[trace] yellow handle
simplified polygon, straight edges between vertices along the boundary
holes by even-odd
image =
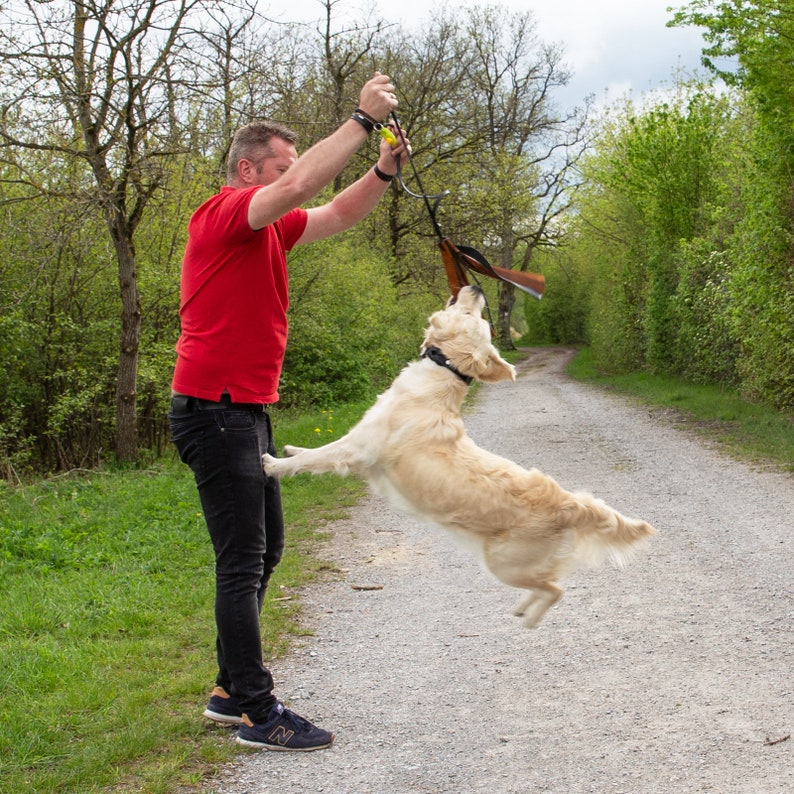
[[[381,137],[393,147],[397,144],[397,139],[393,132],[388,128],[383,125],[380,129],[380,133]]]

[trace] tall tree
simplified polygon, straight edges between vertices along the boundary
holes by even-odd
[[[500,7],[470,9],[466,23],[466,36],[472,52],[468,87],[470,98],[464,110],[480,130],[482,146],[478,162],[480,195],[473,196],[479,219],[489,221],[490,231],[486,234],[499,266],[527,270],[537,247],[556,244],[564,228],[558,221],[568,207],[575,187],[574,168],[586,145],[587,106],[562,111],[555,103],[554,91],[567,83],[569,76],[559,46],[546,44],[539,39],[533,14],[526,12],[506,16]],[[513,348],[510,323],[515,299],[515,287],[500,282],[496,331],[499,344],[504,348]]]
[[[12,178],[26,185],[29,198],[52,190],[47,180],[34,180],[25,168],[23,152],[49,153],[53,163],[74,161],[83,178],[71,188],[100,209],[115,254],[121,310],[121,329],[116,396],[116,455],[125,462],[137,459],[136,385],[141,327],[141,306],[135,236],[149,202],[162,187],[167,160],[182,149],[178,126],[180,93],[184,97],[186,78],[196,87],[191,46],[191,22],[197,22],[206,4],[203,0],[28,0],[0,7],[0,37],[4,69],[16,76],[3,87],[0,121],[0,146],[6,161],[17,166]]]
[[[573,177],[576,162],[584,149],[587,108],[560,111],[555,105],[554,91],[569,79],[559,47],[545,44],[538,38],[534,18],[530,13],[510,14],[498,5],[455,12],[438,11],[418,35],[394,35],[385,41],[385,59],[400,87],[399,117],[412,142],[413,160],[423,188],[430,194],[450,193],[438,207],[437,218],[443,231],[456,241],[480,248],[498,266],[528,270],[536,247],[555,244],[565,227],[559,220],[568,207],[577,182]],[[439,259],[427,256],[416,242],[431,237],[434,231],[427,218],[426,205],[412,199],[400,201],[398,191],[388,209],[396,281],[429,284],[442,272]],[[511,347],[510,321],[515,298],[512,286],[500,284],[497,330],[500,344]],[[404,175],[412,188],[419,188],[411,169]]]
[[[323,117],[334,127],[342,122],[350,112],[350,102],[361,83],[357,76],[361,74],[368,55],[371,53],[375,39],[380,35],[383,26],[383,22],[377,22],[373,25],[353,23],[352,28],[339,30],[334,23],[334,8],[339,5],[338,0],[324,0],[325,18],[320,33],[322,41],[324,76],[322,83],[326,88],[323,92],[326,108]],[[342,174],[334,179],[333,188],[335,192],[342,188]]]

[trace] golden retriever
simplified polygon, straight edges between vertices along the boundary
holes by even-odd
[[[482,317],[485,300],[480,287],[464,287],[445,309],[431,315],[422,346],[422,358],[408,364],[349,434],[315,450],[286,446],[284,459],[263,455],[263,466],[268,476],[282,477],[302,472],[354,474],[366,479],[374,490],[404,508],[474,542],[487,568],[503,583],[530,591],[515,610],[527,628],[537,626],[546,612],[563,594],[556,580],[578,565],[600,563],[607,555],[620,566],[632,545],[654,534],[654,528],[644,521],[627,518],[587,493],[570,493],[536,468],[529,470],[478,447],[467,434],[459,410],[473,378],[486,383],[515,379],[515,368],[503,359],[492,343],[489,324]]]

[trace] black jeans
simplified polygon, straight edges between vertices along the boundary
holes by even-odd
[[[226,403],[210,403],[192,398],[178,397],[173,400],[169,417],[173,440],[181,458],[193,471],[216,560],[216,584],[215,613],[217,632],[218,685],[237,697],[241,708],[255,722],[262,722],[275,702],[272,674],[263,664],[260,627],[260,614],[269,578],[281,558],[284,545],[284,525],[278,480],[265,476],[260,458],[265,451],[275,455],[270,419],[263,407]]]

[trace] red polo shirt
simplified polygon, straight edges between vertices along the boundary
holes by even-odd
[[[177,344],[177,360],[172,385],[176,393],[217,401],[225,390],[234,402],[272,403],[278,401],[278,385],[287,337],[288,284],[286,254],[303,234],[307,218],[305,209],[295,209],[264,229],[252,232],[247,219],[248,204],[256,188],[235,189],[227,186],[197,209],[188,224],[189,235],[182,266],[181,287],[181,335]]]

